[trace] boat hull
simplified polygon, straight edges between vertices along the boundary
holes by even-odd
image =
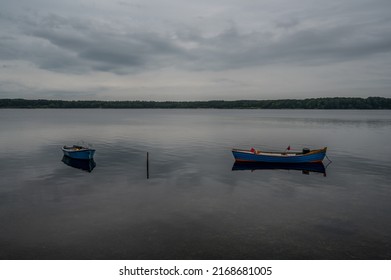
[[[264,152],[245,150],[233,149],[232,152],[234,157],[236,161],[243,162],[254,162],[277,163],[305,163],[322,162],[326,154],[327,147],[322,149],[310,151],[309,153],[275,153],[269,152],[271,153]]]
[[[95,155],[95,150],[93,149],[80,149],[82,150],[67,149],[63,147],[62,150],[65,156],[75,159],[88,160],[93,159],[94,153]]]

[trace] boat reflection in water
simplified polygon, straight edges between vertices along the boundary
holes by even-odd
[[[322,162],[308,163],[272,163],[250,162],[241,162],[235,161],[231,171],[244,170],[252,170],[250,171],[259,170],[295,170],[302,171],[303,174],[309,175],[310,172],[321,173],[326,177],[326,169]]]
[[[89,172],[91,172],[96,166],[96,164],[94,160],[92,159],[86,160],[71,158],[67,156],[64,155],[62,159],[62,163],[63,161],[66,165],[79,169]]]

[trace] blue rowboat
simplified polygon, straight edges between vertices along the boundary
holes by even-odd
[[[327,147],[323,147],[325,148],[315,150],[303,149],[303,152],[269,152],[251,149],[252,150],[247,150],[235,149],[231,150],[236,161],[243,162],[255,162],[278,163],[303,163],[318,162],[322,162],[326,154]]]
[[[95,149],[93,149],[86,147],[75,145],[71,146],[63,146],[62,149],[64,155],[74,159],[77,159],[88,160],[93,158],[95,151]]]

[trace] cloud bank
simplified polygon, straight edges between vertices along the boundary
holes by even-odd
[[[134,99],[179,100],[291,98],[346,95],[351,96],[390,95],[391,45],[391,5],[389,1],[376,0],[312,1],[196,1],[166,0],[162,1],[68,1],[64,3],[46,0],[26,1],[16,1],[4,0],[0,14],[0,97],[57,97],[56,92],[62,92],[60,98],[85,99],[95,98],[108,99]]]

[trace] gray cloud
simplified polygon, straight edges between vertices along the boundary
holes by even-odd
[[[199,48],[193,51],[194,57],[199,60],[198,66],[204,69],[213,69],[218,70],[254,66],[259,66],[278,63],[313,64],[326,64],[346,61],[363,58],[378,53],[386,53],[391,51],[391,29],[386,27],[391,26],[391,22],[386,26],[378,28],[367,27],[362,25],[355,25],[335,26],[327,28],[316,27],[304,28],[295,31],[291,31],[281,36],[278,34],[257,32],[247,33],[240,33],[235,28],[231,28],[211,38],[198,39]],[[196,34],[193,38],[199,38]]]
[[[104,71],[112,71],[116,73],[138,71],[142,71],[148,68],[159,67],[163,65],[162,61],[167,57],[175,58],[184,54],[182,50],[174,44],[171,40],[156,33],[135,31],[131,32],[114,32],[106,27],[106,30],[96,30],[94,22],[82,20],[78,18],[69,18],[52,15],[39,19],[35,24],[22,26],[19,37],[14,38],[10,37],[3,41],[0,56],[4,59],[13,59],[22,58],[28,60],[45,69],[64,71],[89,71],[93,70]]]
[[[62,16],[53,13],[46,16],[39,17],[34,20],[28,19],[23,21],[16,17],[20,27],[19,34],[6,34],[1,36],[0,49],[0,59],[26,59],[45,69],[61,71],[112,71],[116,73],[143,71],[147,69],[163,67],[170,65],[180,68],[184,67],[196,70],[220,70],[280,63],[320,64],[354,59],[391,50],[391,19],[385,17],[374,21],[370,24],[363,22],[350,22],[339,25],[326,26],[316,25],[300,27],[300,19],[292,18],[277,20],[276,29],[248,32],[241,30],[231,21],[230,27],[212,36],[204,35],[202,30],[190,28],[184,32],[173,30],[169,33],[161,34],[152,31],[128,30],[126,24],[115,30],[111,25],[103,25],[98,21],[82,19],[78,17]],[[186,49],[186,44],[194,46]],[[282,27],[284,31],[278,29]]]
[[[36,0],[37,7],[30,1],[5,1],[2,5],[3,10],[0,14],[0,61],[22,61],[32,64],[41,69],[58,73],[81,74],[104,72],[123,75],[137,74],[169,68],[189,73],[204,71],[220,72],[253,68],[266,69],[270,66],[277,67],[319,67],[346,62],[363,61],[371,62],[373,56],[382,55],[390,59],[391,45],[391,18],[389,14],[391,6],[389,1],[350,0],[325,2],[304,0],[293,3],[286,0],[265,2],[243,1],[201,1],[185,5],[182,1],[173,0],[162,3],[153,1],[120,1],[113,3],[100,3],[95,6],[83,7],[88,4],[70,1],[56,4],[50,1]],[[172,7],[178,8],[174,14]]]

